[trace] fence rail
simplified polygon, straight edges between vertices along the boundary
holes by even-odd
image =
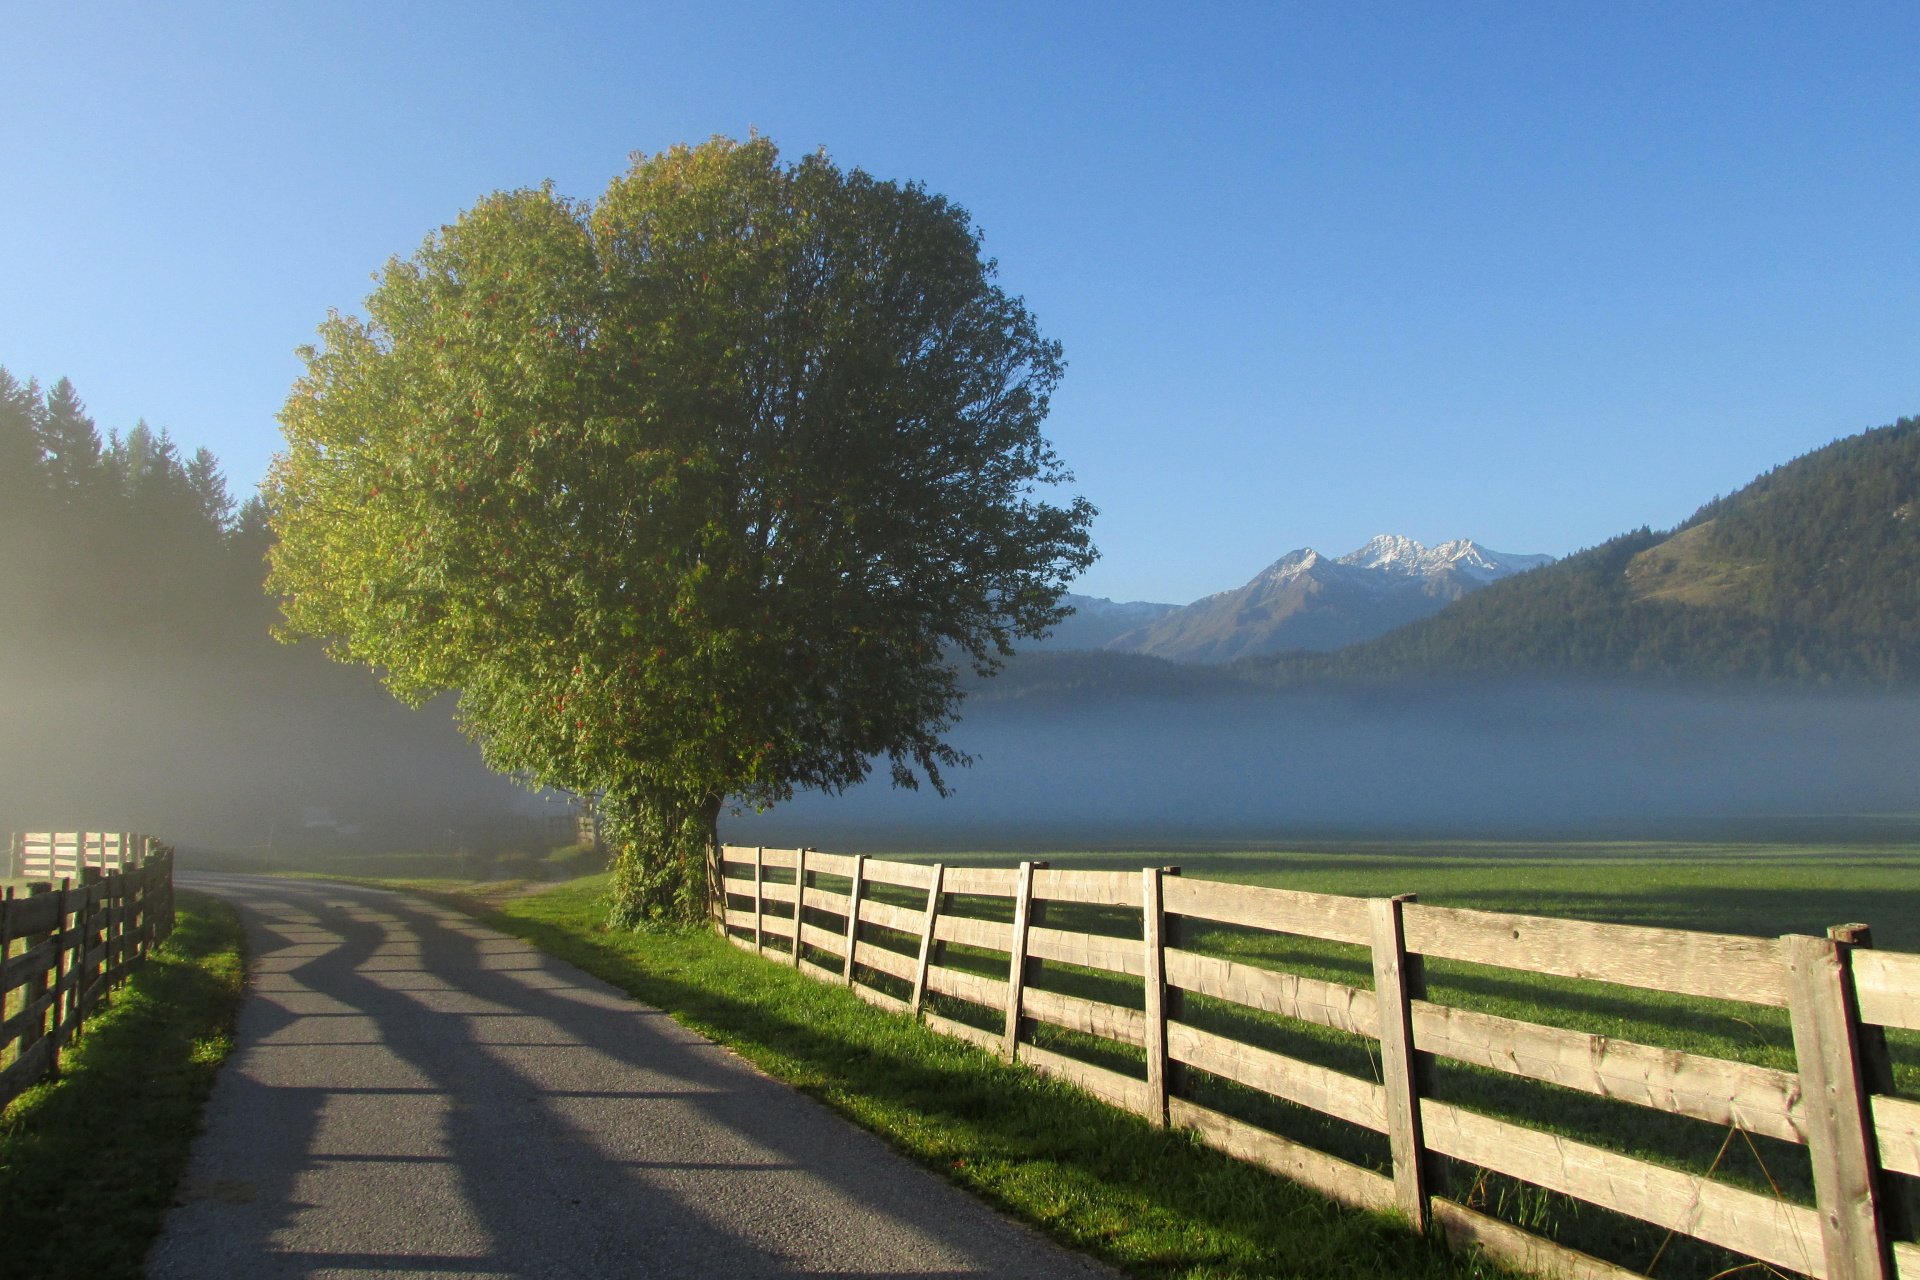
[[[1643,1274],[1533,1233],[1452,1196],[1438,1156],[1558,1193],[1780,1268],[1828,1280],[1920,1280],[1920,1254],[1908,1208],[1920,1169],[1920,1102],[1896,1096],[1884,1029],[1920,1030],[1920,955],[1874,951],[1865,926],[1837,926],[1825,937],[1760,938],[1427,906],[1412,898],[1364,899],[1180,878],[1176,867],[1134,872],[958,867],[789,850],[725,846],[718,926],[731,940],[1085,1090],[1156,1124],[1189,1128],[1208,1144],[1362,1208],[1398,1210],[1411,1224],[1530,1271],[1585,1280],[1613,1280]],[[1785,1011],[1791,1023],[1792,1071],[1433,1002],[1425,988],[1427,958]],[[1812,1184],[1811,1206],[1479,1111],[1435,1095],[1439,1059],[1804,1147]],[[1190,1079],[1197,1072],[1381,1135],[1391,1159],[1372,1169],[1202,1104]],[[1377,1078],[1367,1079],[1196,1024],[1188,996],[1370,1040]],[[1299,975],[1192,949],[1192,939],[1218,926],[1365,948],[1371,986]],[[1110,975],[1137,1005],[1066,993],[1042,982],[1049,967]],[[1062,1028],[1119,1050],[1082,1057],[1034,1042],[1037,1024]],[[1113,1066],[1145,1057],[1143,1076]]]
[[[63,877],[78,878],[83,871],[90,869],[105,873],[115,872],[142,865],[153,842],[148,836],[122,832],[36,832],[13,834],[10,840],[10,871],[13,876],[29,879],[57,880]]]
[[[38,1080],[57,1071],[62,1050],[83,1030],[84,1024],[112,988],[120,984],[173,929],[174,911],[171,849],[142,838],[140,863],[106,874],[91,866],[56,886],[41,881],[22,893],[9,886],[0,899],[0,1060],[0,1108]]]

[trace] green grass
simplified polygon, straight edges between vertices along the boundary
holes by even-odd
[[[602,929],[604,877],[592,877],[542,894],[491,902],[454,898],[494,926],[519,935],[659,1008],[885,1138],[899,1150],[1063,1242],[1141,1276],[1214,1280],[1247,1277],[1464,1277],[1496,1274],[1473,1259],[1454,1256],[1410,1234],[1391,1218],[1343,1210],[1300,1188],[1207,1150],[1183,1134],[1155,1130],[1140,1120],[860,1001],[848,992],[751,956],[706,933],[608,933]]]
[[[505,897],[515,886],[490,886],[472,909],[658,1005],[814,1095],[1006,1209],[1136,1274],[1157,1276],[1470,1274],[1472,1262],[1444,1257],[1369,1217],[1338,1210],[1295,1188],[872,1008],[831,987],[758,960],[707,936],[608,935],[599,930],[599,881],[582,881],[536,897]],[[1656,846],[1623,844],[1470,846],[1424,844],[1265,851],[940,854],[946,862],[1006,865],[1033,856],[1063,867],[1183,865],[1187,874],[1363,897],[1417,891],[1425,903],[1767,936],[1865,920],[1883,947],[1920,951],[1920,851],[1907,847]],[[1784,1012],[1440,961],[1429,963],[1430,997],[1446,1004],[1791,1070],[1791,1037]],[[1449,1102],[1806,1204],[1811,1187],[1804,1149],[1620,1103],[1471,1067],[1439,1064],[1437,1096]],[[1449,1165],[1449,1194],[1504,1219],[1629,1266],[1667,1277],[1707,1277],[1741,1265],[1740,1257],[1468,1166]],[[1195,1100],[1373,1168],[1386,1168],[1386,1142],[1379,1136],[1193,1071],[1188,1085]],[[1379,1078],[1373,1041],[1190,997],[1185,1020],[1364,1078]],[[1227,928],[1204,928],[1184,941],[1189,948],[1362,988],[1372,985],[1364,949]],[[1047,963],[1041,985],[1136,1008],[1142,1003],[1139,980]],[[1042,1027],[1037,1042],[1139,1077],[1139,1051]],[[1053,905],[1050,925],[1131,935],[1137,914]],[[1920,1098],[1920,1036],[1892,1035],[1899,1090]],[[1005,956],[951,947],[945,962],[1003,977]],[[998,1030],[999,1017],[947,1001],[943,1012]],[[963,898],[966,913],[1006,919],[1008,904]],[[876,930],[872,940],[907,950],[909,941]]]
[[[234,910],[213,898],[181,891],[175,933],[87,1025],[85,1033],[63,1056],[61,1075],[21,1094],[0,1117],[0,1262],[7,1274],[46,1280],[132,1280],[142,1274],[144,1257],[171,1202],[216,1071],[231,1047],[231,1031],[244,977],[243,934]]]
[[[1776,937],[1788,931],[1821,934],[1829,923],[1873,923],[1878,945],[1920,951],[1920,852],[1908,847],[1521,845],[1476,849],[1430,844],[1396,849],[1368,846],[1309,851],[1022,855],[1075,867],[1184,864],[1184,874],[1363,897],[1415,891],[1430,904]],[[1791,1031],[1784,1011],[1435,960],[1428,965],[1430,997],[1440,1003],[1792,1071]],[[1811,1203],[1811,1175],[1803,1147],[1731,1134],[1726,1128],[1473,1067],[1441,1062],[1435,1074],[1439,1099],[1506,1119],[1802,1203]],[[1449,1165],[1450,1193],[1494,1215],[1639,1270],[1659,1257],[1661,1277],[1710,1276],[1741,1264],[1740,1257],[1469,1166]],[[1380,1078],[1372,1040],[1255,1013],[1218,1001],[1189,997],[1185,1021],[1366,1079]],[[1385,1140],[1367,1131],[1193,1072],[1195,1100],[1376,1169],[1388,1168]],[[1183,945],[1199,951],[1360,988],[1372,987],[1366,949],[1223,927],[1195,929]],[[1069,966],[1047,965],[1044,986],[1140,1008],[1139,982]],[[1136,1076],[1144,1074],[1139,1052],[1042,1029],[1040,1043]],[[1890,1034],[1899,1092],[1920,1098],[1920,1035]],[[1094,932],[1127,933],[1138,927],[1123,914],[1055,907],[1050,923]]]

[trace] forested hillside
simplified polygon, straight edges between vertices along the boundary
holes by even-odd
[[[268,634],[277,610],[261,589],[270,534],[258,498],[235,505],[215,458],[203,448],[188,454],[166,432],[142,425],[103,435],[66,379],[47,389],[0,370],[0,830],[77,826],[151,829],[181,843],[286,845],[339,838],[340,827],[456,844],[463,814],[499,812],[512,787],[485,773],[443,708],[416,714],[396,704],[365,672],[328,662],[316,645],[277,645]]]
[[[1846,438],[1781,466],[1732,495],[1712,501],[1670,534],[1641,528],[1545,568],[1494,584],[1435,615],[1366,644],[1331,654],[1296,654],[1238,663],[1237,674],[1265,683],[1300,684],[1326,679],[1453,675],[1653,675],[1702,679],[1861,684],[1909,683],[1920,673],[1920,418]]]

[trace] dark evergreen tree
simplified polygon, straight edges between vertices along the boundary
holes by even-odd
[[[101,477],[102,443],[96,426],[69,380],[62,377],[47,394],[43,411],[36,425],[47,480],[55,496],[69,504],[96,490]]]

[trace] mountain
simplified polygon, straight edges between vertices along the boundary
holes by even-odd
[[[1046,640],[1036,644],[1023,645],[1022,649],[1071,650],[1091,650],[1105,648],[1119,636],[1146,626],[1161,617],[1180,608],[1176,605],[1146,602],[1117,602],[1107,599],[1068,593],[1061,600],[1075,611],[1054,627]]]
[[[1675,529],[1660,534],[1644,527],[1531,573],[1492,583],[1435,615],[1338,653],[1249,660],[1240,674],[1267,682],[1292,684],[1322,679],[1486,675],[1659,676],[1738,681],[1892,684],[1920,680],[1920,419],[1909,418],[1828,445],[1776,468],[1735,493],[1711,501]]]
[[[1212,595],[1180,609],[1171,609],[1106,642],[1107,649],[1183,661],[1218,663],[1290,650],[1332,650],[1363,641],[1439,611],[1449,603],[1492,582],[1551,562],[1550,556],[1494,553],[1465,538],[1428,548],[1408,537],[1381,534],[1353,553],[1331,559],[1308,547],[1287,554],[1240,589]]]

